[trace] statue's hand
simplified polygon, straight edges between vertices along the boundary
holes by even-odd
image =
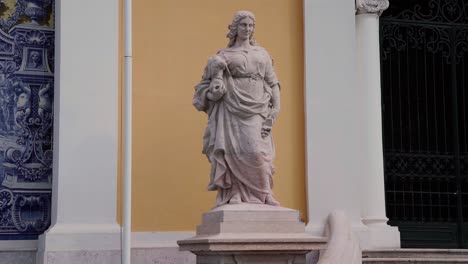
[[[226,92],[226,88],[225,87],[222,79],[213,79],[210,84],[209,90],[207,94],[208,99],[215,101],[219,100]]]
[[[268,117],[272,119],[272,120],[274,124],[279,115],[279,107],[273,106],[269,113]]]
[[[273,120],[270,118],[265,119],[265,120],[262,125],[261,134],[262,138],[265,138],[269,136],[270,135],[273,124]]]

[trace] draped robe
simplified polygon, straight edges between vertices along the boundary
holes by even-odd
[[[273,68],[271,56],[264,49],[258,46],[247,49],[235,49],[227,48],[222,50],[216,55],[218,60],[222,60],[226,66],[223,72],[223,83],[226,92],[222,98],[216,101],[207,100],[207,94],[209,90],[211,70],[214,66],[208,63],[202,80],[196,87],[193,103],[198,110],[208,113],[208,123],[203,140],[203,151],[211,164],[210,181],[207,190],[218,190],[217,206],[227,203],[236,194],[240,194],[242,202],[257,203],[264,203],[268,195],[272,195],[272,189],[273,185],[272,176],[274,172],[273,162],[275,151],[271,134],[265,137],[261,135],[262,126],[270,111],[273,86],[279,84]]]

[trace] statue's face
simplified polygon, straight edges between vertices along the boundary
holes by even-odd
[[[250,18],[246,17],[239,22],[237,30],[237,37],[243,40],[249,39],[252,34],[254,30],[254,21]]]

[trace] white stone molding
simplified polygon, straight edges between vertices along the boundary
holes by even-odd
[[[358,14],[368,13],[375,14],[379,15],[389,7],[389,0],[356,0],[356,9]]]
[[[365,161],[362,154],[362,136],[365,130],[361,125],[362,114],[359,110],[364,101],[364,95],[356,91],[355,22],[355,5],[353,1],[345,0],[305,0],[304,5],[305,92],[306,134],[307,200],[308,216],[307,231],[318,236],[322,236],[329,215],[332,211],[343,210],[349,218],[352,228],[359,235],[366,233],[367,227],[361,222],[362,201],[359,195],[365,185],[361,182]]]
[[[165,263],[192,264],[196,262],[195,255],[189,252],[184,252],[180,251],[176,241],[189,238],[194,236],[196,232],[132,232],[132,263],[160,263],[161,260],[165,260]]]
[[[0,263],[17,264],[35,264],[36,262],[37,240],[2,240],[0,243]]]
[[[112,0],[83,0],[79,1],[56,1],[56,44],[54,124],[54,148],[52,210],[52,227],[39,237],[37,261],[41,263],[52,263],[50,258],[55,259],[56,263],[88,263],[89,258],[95,257],[101,261],[95,263],[118,263],[113,260],[120,260],[120,227],[116,222],[118,126],[118,70],[119,2]]]
[[[308,220],[307,231],[320,236],[324,230],[328,214],[337,210],[344,210],[349,219],[352,227],[359,238],[362,248],[399,247],[399,234],[397,228],[386,225],[383,177],[383,167],[382,136],[380,114],[380,73],[378,24],[379,14],[386,6],[386,1],[357,1],[361,13],[355,14],[356,3],[346,0],[304,0],[305,78],[306,148]]]
[[[197,227],[196,236],[191,238],[178,241],[180,251],[189,251],[196,255],[196,264],[219,263],[258,263],[305,264],[307,252],[317,252],[326,248],[327,239],[323,237],[317,237],[305,231],[305,224],[299,220],[299,211],[287,208],[263,204],[242,203],[238,204],[226,204],[215,208],[203,214],[202,219],[202,224]]]
[[[132,248],[169,248],[173,247],[178,248],[177,241],[180,240],[187,239],[191,237],[195,236],[195,232],[194,231],[190,232],[132,232]]]
[[[0,242],[0,252],[9,251],[36,251],[38,242],[37,240],[3,240],[1,241]]]
[[[356,51],[357,59],[356,63],[357,73],[357,83],[356,92],[362,96],[360,98],[362,105],[361,109],[363,118],[361,125],[363,138],[361,155],[365,159],[364,168],[361,181],[363,183],[361,191],[362,197],[362,210],[363,222],[369,229],[366,236],[361,241],[361,245],[364,249],[377,248],[396,248],[400,246],[400,240],[398,228],[387,225],[388,220],[385,210],[384,177],[381,102],[380,57],[379,34],[379,17],[378,13],[384,10],[375,12],[380,7],[388,8],[388,1],[359,1],[359,2],[366,3],[364,9],[368,8],[374,12],[358,13],[356,16]],[[373,2],[373,5],[367,4],[369,2]]]

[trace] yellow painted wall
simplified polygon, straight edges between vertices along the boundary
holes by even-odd
[[[227,26],[236,10],[250,10],[257,16],[256,37],[259,44],[267,49],[275,60],[275,68],[282,85],[282,113],[273,131],[277,151],[274,193],[283,206],[299,209],[304,219],[306,214],[303,94],[303,31],[302,0],[134,0],[134,91],[133,216],[133,231],[176,231],[193,230],[200,222],[201,214],[214,206],[215,193],[206,191],[209,174],[209,163],[201,151],[203,134],[207,120],[206,114],[195,110],[191,103],[194,87],[199,81],[207,59],[227,44]]]

